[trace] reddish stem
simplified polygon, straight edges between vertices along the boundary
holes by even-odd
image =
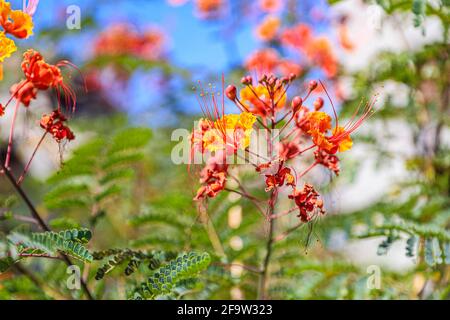
[[[17,116],[18,109],[20,105],[20,101],[18,99],[17,101],[14,109],[12,123],[10,129],[8,144],[7,153],[6,157],[5,164],[4,166],[9,169],[10,157],[11,159],[12,145],[14,132],[15,124]]]
[[[34,150],[26,166],[25,167],[23,172],[19,178],[17,182],[18,185],[22,184],[21,183],[24,179],[26,175],[37,152],[37,151],[41,145],[45,138],[47,134],[47,131],[45,131]]]

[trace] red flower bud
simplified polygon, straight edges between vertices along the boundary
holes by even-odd
[[[297,96],[295,96],[292,101],[291,104],[291,105],[293,109],[294,114],[298,112],[301,106],[302,106],[303,100],[301,97]]]
[[[251,85],[253,81],[252,82],[252,77],[250,76],[245,76],[241,79],[241,83],[245,85]]]
[[[313,106],[316,111],[320,110],[323,106],[324,105],[324,101],[323,98],[319,97],[314,101]]]
[[[235,101],[236,99],[236,91],[237,91],[235,86],[234,85],[230,85],[226,88],[225,92],[226,96],[232,101]]]
[[[318,84],[316,80],[311,80],[309,83],[309,89],[310,91],[314,91],[317,88]]]

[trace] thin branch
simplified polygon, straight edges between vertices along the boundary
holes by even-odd
[[[29,198],[21,187],[21,186],[16,183],[16,178],[12,174],[8,168],[2,163],[1,165],[4,173],[7,178],[16,191],[21,197],[25,203],[29,210],[31,214],[38,223],[43,230],[50,232],[51,230],[39,214]],[[83,279],[80,279],[80,281],[82,288],[89,300],[93,300],[94,299],[87,285]],[[61,253],[62,258],[68,266],[74,265],[70,258],[66,255]]]

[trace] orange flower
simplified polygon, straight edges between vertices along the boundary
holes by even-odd
[[[331,152],[329,153],[335,153],[336,151],[333,152],[333,150],[337,149],[337,151],[342,152],[346,151],[352,148],[353,142],[350,136],[350,133],[343,127],[336,127],[333,131],[332,135],[328,140],[333,146],[334,147],[330,150],[324,149]]]
[[[271,107],[271,100],[269,92],[267,88],[263,84],[258,84],[256,87],[252,86],[247,86],[243,88],[240,92],[240,96],[242,104],[251,112],[256,115],[265,116],[267,115]],[[283,85],[275,91],[273,99],[275,103],[275,109],[280,109],[284,107],[286,102],[287,97]]]
[[[284,45],[293,47],[306,55],[311,62],[322,68],[328,77],[332,77],[336,75],[338,66],[337,60],[332,50],[330,41],[325,37],[314,37],[310,28],[310,27],[304,24],[299,24],[291,28],[284,30],[281,37],[281,41]]]
[[[299,123],[300,128],[305,132],[309,134],[318,133],[324,133],[331,128],[331,123],[332,119],[327,113],[319,111],[314,111],[312,112],[307,112]]]
[[[258,27],[256,31],[257,36],[263,41],[269,41],[273,40],[276,36],[278,31],[281,24],[281,22],[279,18],[275,16],[267,16]]]
[[[27,38],[33,34],[33,23],[32,18],[29,14],[24,12],[20,10],[11,10],[10,3],[0,0],[0,25],[4,28],[5,32],[11,34],[20,39],[24,39]]]
[[[323,37],[319,37],[311,41],[310,41],[306,47],[306,53],[309,58],[315,63],[319,65],[324,71],[328,77],[332,77],[336,75],[337,71],[337,60],[332,51],[331,44],[327,38]]]
[[[278,65],[280,59],[276,50],[272,49],[264,49],[253,52],[246,61],[245,64],[246,69],[250,71],[256,71],[258,75],[267,74],[273,73],[275,69]]]
[[[228,166],[225,160],[225,154],[219,151],[215,156],[209,159],[207,164],[202,170],[200,174],[200,182],[202,185],[198,190],[196,195],[194,198],[196,201],[204,199],[208,197],[214,198],[218,193],[224,189],[227,179],[227,174]]]
[[[63,81],[61,71],[57,66],[51,65],[45,62],[41,54],[33,49],[30,49],[24,53],[24,59],[21,66],[24,73],[28,81],[32,83],[37,89],[42,90],[46,90],[52,87],[56,87]]]
[[[127,24],[116,24],[111,26],[104,31],[100,33],[94,44],[94,51],[96,55],[101,55],[118,56],[128,54],[131,52],[135,52],[140,47],[140,41],[138,33],[134,29],[133,27]]]
[[[281,37],[281,42],[285,45],[291,46],[297,49],[301,49],[305,47],[312,39],[312,33],[311,29],[308,25],[301,23],[293,27],[286,29],[283,33]]]
[[[339,165],[339,158],[336,156],[328,153],[324,150],[319,149],[314,152],[316,162],[324,166],[335,173],[337,175],[339,175],[340,170]]]
[[[295,179],[291,172],[291,169],[286,167],[282,167],[280,164],[278,171],[274,174],[270,175],[270,174],[266,175],[266,186],[265,191],[268,192],[277,187],[281,187],[285,184],[291,186],[295,186]]]
[[[41,54],[33,49],[29,49],[24,54],[21,66],[27,81],[33,85],[37,90],[46,90],[50,88],[57,89],[58,99],[58,105],[60,102],[60,90],[63,92],[67,108],[71,106],[73,111],[75,110],[76,102],[76,95],[72,88],[65,84],[60,67],[65,66],[69,66],[74,68],[79,71],[71,62],[64,60],[59,62],[55,65],[53,65],[46,63]]]
[[[53,137],[58,143],[65,139],[70,140],[76,139],[74,135],[70,128],[64,124],[68,120],[60,111],[56,110],[49,115],[43,115],[40,122],[40,126],[53,136]]]
[[[332,105],[335,116],[336,125],[332,131],[331,136],[326,136],[325,131],[321,131],[318,126],[316,130],[310,130],[308,133],[312,136],[314,144],[318,146],[320,150],[324,150],[330,154],[334,154],[337,152],[343,152],[352,148],[353,142],[350,136],[355,130],[357,130],[362,123],[373,114],[373,107],[376,102],[376,97],[366,104],[363,113],[359,118],[356,118],[360,108],[359,106],[348,123],[343,127],[339,125],[334,106]],[[325,88],[324,89],[328,95]]]
[[[319,198],[319,195],[312,185],[305,184],[302,190],[298,190],[294,187],[293,193],[288,197],[294,200],[299,210],[299,216],[303,222],[307,222],[311,220],[317,211],[322,214],[326,213],[325,212],[322,199]]]
[[[281,74],[285,76],[289,76],[291,74],[295,74],[293,75],[299,76],[301,75],[303,70],[302,66],[293,61],[289,60],[281,60],[279,63],[279,69]]]
[[[125,23],[122,24],[116,24],[111,26],[101,33],[96,40],[94,46],[94,51],[96,55],[101,56],[101,55],[114,56],[130,55],[137,56],[150,61],[156,60],[161,58],[163,51],[163,46],[165,41],[163,32],[155,28],[150,28],[141,34],[136,31],[133,26]]]
[[[28,107],[33,99],[36,99],[38,89],[30,82],[26,80],[22,80],[22,81],[18,83],[13,85],[10,90],[10,93],[26,107]]]
[[[212,18],[216,16],[220,13],[223,8],[224,4],[224,0],[196,0],[196,6],[197,10],[201,17],[206,18]]]
[[[267,12],[274,12],[278,11],[282,8],[283,4],[283,0],[260,0],[259,3],[260,8],[264,11]]]

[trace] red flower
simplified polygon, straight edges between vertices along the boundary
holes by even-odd
[[[303,222],[309,222],[313,217],[315,212],[319,211],[323,215],[325,212],[323,206],[323,201],[319,197],[321,196],[317,192],[312,185],[305,184],[302,190],[298,190],[294,188],[293,193],[288,197],[294,200],[299,209],[299,213],[298,217],[300,217]]]
[[[197,201],[203,199],[207,197],[213,198],[221,191],[225,188],[227,178],[227,174],[228,166],[225,162],[225,153],[218,152],[216,156],[210,159],[207,164],[202,170],[200,174],[200,181],[203,185],[199,188],[196,195],[193,200]]]
[[[326,167],[337,175],[339,175],[340,170],[339,165],[339,159],[337,156],[330,154],[326,151],[321,149],[314,151],[315,158],[317,162],[318,163]]]
[[[0,105],[0,117],[4,115],[5,113],[5,109],[1,103]]]
[[[52,88],[57,89],[58,97],[59,99],[60,95],[59,89],[61,89],[65,97],[67,105],[72,104],[72,109],[75,110],[76,102],[76,96],[74,91],[69,86],[65,84],[60,68],[62,66],[70,66],[76,68],[73,64],[68,61],[62,61],[54,65],[46,63],[41,54],[33,49],[29,49],[24,53],[23,58],[24,58],[21,66],[27,81],[31,83],[36,89],[45,90]]]
[[[267,192],[275,188],[276,187],[280,187],[284,185],[284,184],[286,180],[286,185],[296,186],[295,185],[295,179],[293,175],[291,173],[291,169],[286,167],[282,167],[280,164],[278,171],[274,174],[270,175],[266,175],[266,186],[265,191]]]
[[[288,142],[284,143],[280,144],[279,156],[281,160],[288,160],[294,158],[299,154],[300,154],[300,148],[298,144],[293,142]]]
[[[64,139],[71,140],[75,139],[73,132],[63,123],[67,121],[67,119],[60,111],[56,110],[49,115],[43,115],[40,122],[40,126],[45,130],[52,135],[57,142],[61,142]]]
[[[10,90],[10,93],[26,107],[30,105],[31,100],[36,99],[38,89],[30,82],[26,80],[23,80],[18,83],[13,85]]]
[[[21,66],[24,73],[28,81],[32,83],[38,89],[42,90],[46,90],[52,87],[56,87],[62,80],[62,76],[59,68],[55,66],[49,64],[45,62],[42,56],[39,52],[30,49],[24,53],[24,59]]]

